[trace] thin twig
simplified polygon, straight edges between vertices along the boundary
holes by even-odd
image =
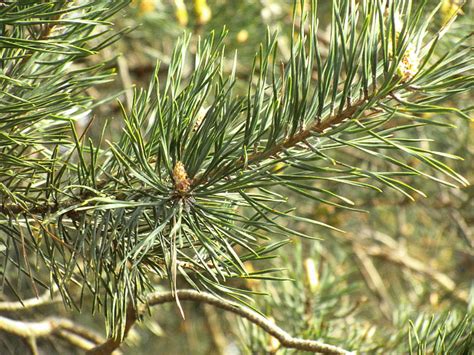
[[[220,326],[218,316],[213,308],[208,305],[206,303],[203,308],[206,320],[206,324],[208,329],[211,336],[212,342],[214,346],[214,350],[217,355],[225,355],[225,350],[227,346],[226,338]]]
[[[26,309],[29,309],[47,304],[56,303],[62,300],[59,298],[51,298],[51,293],[48,289],[43,295],[22,301],[8,302],[0,302],[0,311],[18,311]],[[54,289],[53,292],[54,294]]]
[[[128,305],[126,316],[126,322],[123,334],[123,338],[110,338],[94,348],[90,349],[86,352],[86,355],[91,355],[112,354],[115,350],[119,348],[130,330],[138,318],[137,311],[133,308],[131,304]],[[172,300],[175,300],[174,296],[172,296]],[[142,313],[139,310],[138,313]]]
[[[468,293],[464,290],[460,290],[452,279],[443,273],[436,270],[419,260],[414,258],[409,255],[398,250],[374,246],[367,248],[367,254],[373,256],[379,257],[428,277],[439,285],[448,292],[452,293],[455,298],[464,303],[468,303]]]
[[[0,316],[0,330],[26,339],[31,342],[37,338],[55,335],[60,337],[72,344],[86,350],[89,349],[99,343],[103,343],[105,340],[87,328],[80,326],[67,319],[59,318],[49,318],[39,322],[28,322],[16,320]]]
[[[127,61],[122,55],[117,58],[117,63],[121,80],[123,88],[125,91],[125,95],[127,107],[130,111],[132,110],[133,98],[133,84],[130,75],[130,73]]]
[[[354,243],[352,248],[357,261],[360,266],[359,268],[364,278],[367,285],[371,290],[374,294],[378,296],[379,305],[381,312],[386,319],[392,320],[393,303],[388,292],[386,288],[383,280],[372,261],[368,256],[364,249],[358,244]]]
[[[259,327],[270,335],[277,339],[283,347],[296,349],[302,351],[318,352],[325,354],[349,354],[352,353],[342,348],[314,340],[307,340],[293,337],[275,324],[256,312],[248,308],[245,308],[231,301],[216,297],[208,293],[191,290],[179,290],[175,292],[181,301],[194,301],[209,304],[242,317]],[[110,339],[101,345],[87,352],[88,355],[105,355],[110,354],[119,347],[122,341],[118,339]],[[148,295],[148,305],[153,306],[171,302],[175,302],[175,295],[171,292],[159,292]],[[133,323],[137,320],[137,315],[134,311],[133,314],[128,314],[126,331],[128,331]]]

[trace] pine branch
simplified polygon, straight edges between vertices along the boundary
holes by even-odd
[[[210,179],[219,172],[237,169],[241,168],[247,165],[256,164],[264,160],[272,157],[276,157],[286,149],[294,147],[303,142],[317,133],[321,134],[334,127],[335,127],[351,117],[360,110],[361,106],[369,100],[367,99],[361,99],[350,105],[341,112],[323,120],[318,119],[313,122],[309,127],[286,139],[282,142],[275,144],[268,149],[260,153],[254,153],[248,156],[246,161],[242,157],[235,163],[233,167],[227,166],[215,172],[212,172],[205,178],[197,176],[193,181],[193,186],[196,187]]]
[[[60,18],[60,14],[58,14],[53,17],[52,22],[46,22],[43,27],[40,31],[36,40],[41,41],[47,40],[56,25],[55,21]],[[16,68],[22,68],[30,59],[34,55],[35,51],[31,51],[23,55],[23,56],[15,65],[10,67],[5,76],[12,76]]]
[[[136,310],[130,304],[127,308],[126,319],[125,326],[124,327],[122,339],[118,337],[116,338],[110,338],[106,341],[95,347],[90,349],[86,353],[86,355],[109,355],[113,353],[117,349],[121,346],[123,340],[127,336],[129,331],[137,320],[139,315],[138,315]],[[176,301],[174,294],[169,302]]]
[[[237,85],[235,72],[225,75],[224,33],[197,43],[192,77],[184,78],[189,37],[179,41],[170,62],[165,85],[157,68],[147,90],[137,90],[128,110],[123,109],[124,131],[118,139],[114,136],[106,150],[79,138],[72,125],[63,124],[70,109],[88,110],[93,103],[82,95],[84,87],[99,85],[106,76],[98,67],[73,70],[66,64],[101,49],[88,41],[86,36],[74,37],[74,32],[94,36],[94,27],[104,19],[91,1],[84,13],[87,30],[80,32],[80,24],[65,33],[67,52],[61,40],[36,43],[23,34],[37,52],[38,64],[62,59],[50,76],[52,85],[43,85],[43,73],[34,71],[35,95],[15,78],[8,79],[5,92],[14,87],[18,92],[7,100],[19,105],[20,112],[11,111],[0,126],[13,130],[2,151],[0,175],[2,231],[8,238],[2,250],[5,263],[33,277],[28,258],[30,253],[39,256],[66,300],[75,303],[69,295],[69,284],[75,282],[94,295],[94,305],[103,309],[112,336],[128,331],[134,321],[127,306],[154,288],[154,276],[175,282],[180,275],[191,287],[236,294],[224,285],[229,277],[249,277],[244,261],[266,259],[281,243],[268,244],[262,240],[293,235],[312,237],[279,223],[278,216],[332,228],[317,220],[295,216],[288,210],[278,211],[287,199],[269,188],[280,185],[314,200],[343,208],[355,204],[324,183],[344,184],[381,191],[377,184],[392,188],[412,199],[411,193],[423,193],[401,178],[416,174],[453,187],[434,172],[464,185],[467,181],[436,157],[449,155],[427,149],[406,133],[425,124],[448,125],[420,117],[425,113],[451,113],[467,118],[461,110],[436,106],[443,100],[470,87],[469,76],[458,74],[470,66],[462,43],[437,61],[433,46],[418,49],[425,40],[426,26],[420,23],[424,6],[411,6],[411,2],[396,3],[385,11],[386,1],[338,1],[333,2],[328,56],[321,57],[318,45],[316,1],[308,17],[301,11],[301,35],[291,34],[291,57],[278,73],[277,36],[269,34],[259,53],[249,79],[246,98],[232,92]],[[339,149],[356,150],[375,158],[377,167],[343,161],[336,153]],[[48,121],[52,117],[61,124],[61,136],[50,140]],[[272,170],[279,161],[291,167],[282,175]],[[422,162],[428,171],[415,166],[407,156]],[[397,13],[401,10],[402,26],[396,24]],[[96,0],[105,7],[117,3]],[[13,251],[22,250],[23,261]],[[49,108],[37,113],[37,106]],[[72,94],[74,101],[64,103]]]
[[[233,302],[216,297],[209,293],[190,290],[177,290],[176,294],[180,301],[192,301],[209,304],[229,312],[233,313],[242,318],[246,319],[277,339],[283,347],[295,349],[302,351],[316,352],[326,354],[350,354],[351,352],[336,346],[330,345],[319,341],[302,339],[293,337],[285,331],[256,312],[247,308],[244,308]],[[171,292],[160,292],[147,295],[147,300],[148,306],[153,306],[176,301],[176,296]],[[107,355],[120,346],[121,341],[114,339],[109,339],[108,341],[87,352],[88,355]],[[135,312],[132,313],[128,312],[127,324],[125,329],[126,333],[137,319]]]
[[[328,134],[327,130],[335,127],[350,118],[361,109],[361,108],[369,99],[361,99],[348,107],[340,113],[327,118],[323,120],[316,120],[306,129],[292,136],[261,153],[255,153],[249,156],[246,163],[242,157],[235,164],[236,169],[242,168],[246,165],[256,164],[266,159],[276,156],[285,150],[296,146],[314,135],[315,132],[320,134],[324,133]],[[85,206],[84,203],[88,198],[93,197],[93,193],[87,189],[86,192],[80,195],[76,198],[54,203],[45,203],[41,205],[26,207],[22,205],[11,203],[3,203],[0,207],[0,213],[8,215],[13,215],[25,213],[30,215],[39,214],[52,213],[67,209],[76,205]],[[99,190],[107,185],[112,180],[104,179],[96,182],[96,189]],[[196,177],[191,184],[195,187],[198,187],[205,182],[202,177]],[[223,170],[228,170],[228,167],[209,174],[206,180],[210,178]],[[71,211],[68,213],[75,213]]]

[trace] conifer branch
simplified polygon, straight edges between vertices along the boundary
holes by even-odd
[[[322,134],[329,129],[338,125],[351,117],[360,109],[362,105],[368,101],[367,99],[361,99],[350,105],[345,109],[337,114],[329,117],[323,120],[319,119],[315,119],[313,123],[308,127],[293,135],[285,139],[285,140],[262,152],[253,153],[247,157],[247,162],[241,157],[235,164],[237,168],[242,168],[246,165],[255,164],[269,158],[274,157],[281,153],[285,150],[294,147],[308,139],[316,133]],[[193,182],[193,186],[198,186],[205,182],[202,180],[210,180],[217,172],[211,173],[205,179],[201,176],[196,177]],[[227,166],[218,171],[227,171],[230,167]]]
[[[60,15],[58,14],[56,15],[55,15],[52,22],[46,22],[44,25],[41,29],[36,40],[38,41],[42,41],[47,40],[56,25],[55,21],[59,19]],[[27,53],[13,66],[9,68],[11,69],[8,71],[6,75],[8,76],[12,75],[15,70],[15,68],[20,68],[25,65],[28,61],[33,55],[35,51],[31,51]]]
[[[269,149],[260,153],[254,153],[248,157],[247,163],[241,158],[235,163],[238,168],[244,168],[245,164],[255,164],[269,158],[276,156],[286,149],[292,148],[303,142],[315,134],[315,132],[321,134],[345,121],[354,115],[357,111],[361,109],[362,105],[368,101],[367,99],[360,99],[339,113],[322,120],[316,120],[307,128],[288,138]],[[94,194],[91,191],[87,190],[76,198],[52,203],[50,202],[29,207],[18,204],[10,203],[3,203],[0,207],[0,213],[8,215],[13,215],[25,213],[30,215],[52,213],[78,205],[84,206],[84,202]],[[192,182],[192,186],[196,187],[205,182],[202,177],[196,177]],[[104,179],[98,181],[96,185],[98,190],[107,185],[110,180]],[[209,179],[220,171],[218,168],[214,173],[209,174],[205,180]],[[75,211],[69,211],[72,215]],[[224,171],[228,169],[227,166]]]

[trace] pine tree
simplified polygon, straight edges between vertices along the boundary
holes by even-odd
[[[148,317],[148,311],[163,303],[174,303],[183,317],[185,300],[213,305],[249,321],[236,324],[242,335],[241,346],[252,353],[298,351],[344,353],[354,350],[369,352],[467,353],[472,346],[472,292],[402,250],[400,242],[382,232],[360,231],[358,225],[343,225],[340,219],[362,212],[353,198],[357,192],[386,201],[413,201],[435,186],[467,188],[469,181],[445,162],[459,157],[448,153],[442,132],[455,129],[453,122],[469,128],[472,105],[466,99],[473,87],[472,32],[454,22],[461,10],[457,3],[418,1],[369,1],[339,0],[332,2],[330,28],[323,32],[318,1],[296,2],[288,32],[288,52],[282,51],[282,35],[270,28],[262,38],[251,38],[261,43],[249,68],[227,47],[228,29],[205,32],[214,10],[206,1],[195,1],[193,18],[185,2],[175,0],[176,20],[184,26],[190,20],[195,31],[180,36],[165,64],[157,63],[145,87],[100,96],[100,91],[114,80],[116,62],[128,64],[109,53],[121,37],[132,35],[129,28],[116,29],[110,19],[129,4],[127,0],[25,1],[0,3],[1,98],[0,105],[0,218],[2,286],[5,302],[0,302],[0,330],[28,339],[32,353],[38,352],[36,338],[55,337],[92,354],[110,353],[120,346],[136,322]],[[461,305],[449,315],[411,319],[412,312],[402,313],[371,258],[376,256],[435,282],[444,293]],[[36,323],[21,322],[15,314],[21,309],[40,306],[57,296],[69,310],[86,310],[104,317],[107,340],[63,317]],[[367,290],[374,295],[384,320],[402,329],[388,336],[360,324],[353,316]],[[122,130],[112,132],[97,110],[113,105],[118,109]],[[299,200],[311,201],[320,209],[316,216],[294,203]],[[364,291],[350,277],[357,264],[367,286]],[[351,264],[350,272],[340,276],[335,270],[340,260]],[[389,277],[405,291],[407,281],[398,274]],[[281,328],[259,311],[286,321]],[[149,2],[134,2],[139,11],[148,12]],[[84,117],[92,117],[84,128],[79,124]],[[327,260],[327,270],[317,269]],[[265,291],[273,297],[257,296]],[[319,241],[321,235],[333,240]]]

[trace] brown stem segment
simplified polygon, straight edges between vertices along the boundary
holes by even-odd
[[[119,338],[110,338],[103,343],[93,348],[86,351],[86,355],[92,355],[113,354],[114,350],[118,349],[127,335],[131,328],[137,320],[138,315],[136,311],[131,304],[128,305],[126,316],[126,322],[124,331],[123,335],[123,339]]]
[[[236,166],[242,167],[246,164],[254,164],[256,163],[277,155],[285,150],[302,143],[309,138],[315,133],[324,133],[326,130],[338,125],[354,115],[368,99],[360,99],[342,111],[323,120],[316,120],[305,129],[275,145],[271,149],[261,152],[254,153],[248,156],[247,162],[242,157],[236,162]],[[193,186],[197,186],[217,174],[210,174],[205,178],[201,176],[196,177],[193,182]]]

